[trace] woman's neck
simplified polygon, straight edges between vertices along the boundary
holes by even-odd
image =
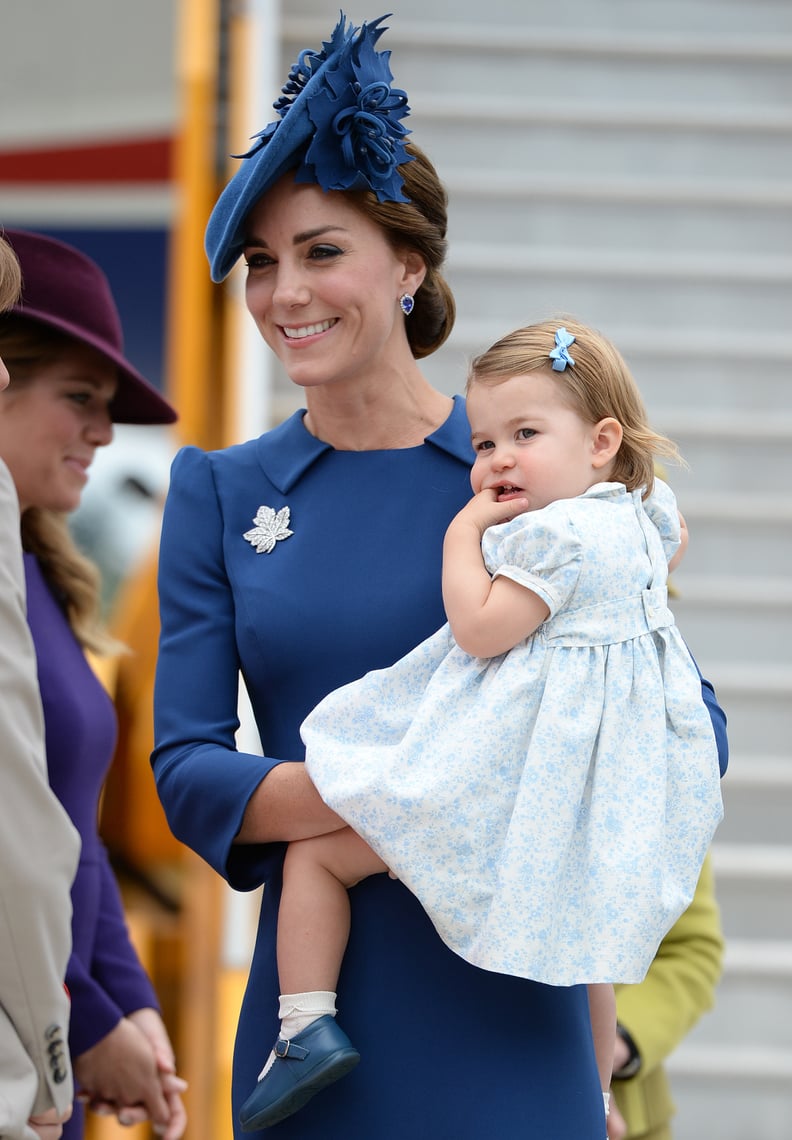
[[[449,417],[453,400],[436,390],[421,376],[419,382],[397,387],[380,386],[373,392],[356,391],[345,396],[329,388],[309,389],[306,393],[307,413],[303,422],[310,433],[339,450],[358,451],[398,449],[418,446]]]

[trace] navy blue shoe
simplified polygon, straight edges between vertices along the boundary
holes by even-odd
[[[276,1058],[241,1108],[239,1117],[243,1131],[253,1131],[274,1125],[297,1111],[323,1088],[335,1082],[357,1065],[360,1055],[331,1015],[323,1015],[289,1041],[279,1037],[274,1048]]]

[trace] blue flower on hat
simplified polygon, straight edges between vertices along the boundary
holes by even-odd
[[[250,157],[271,140],[297,99],[304,94],[307,113],[313,125],[313,136],[295,180],[316,183],[326,190],[371,189],[381,201],[405,201],[398,166],[412,159],[403,145],[409,130],[399,121],[410,113],[406,91],[391,87],[393,79],[389,64],[390,52],[376,52],[374,45],[386,28],[380,26],[384,16],[357,29],[350,25],[348,29],[343,15],[321,52],[303,50],[292,68],[279,100],[274,105],[282,120],[270,124],[256,136],[258,142],[244,157]],[[323,65],[322,83],[306,91],[309,83]]]
[[[402,188],[403,181],[397,167],[410,160],[403,143],[409,130],[399,121],[409,113],[406,91],[390,87],[393,79],[389,65],[390,52],[376,52],[372,46],[383,29],[375,29],[373,25],[363,25],[359,38],[341,60],[340,66],[328,70],[325,84],[308,102],[309,114],[316,128],[314,137],[306,156],[306,164],[313,168],[316,180],[324,189],[341,190],[370,188],[381,201],[406,201]]]
[[[256,201],[286,172],[294,171],[295,182],[316,184],[326,191],[371,190],[380,201],[407,202],[399,167],[414,159],[406,150],[405,139],[410,132],[401,121],[410,113],[406,92],[391,86],[390,52],[377,52],[375,44],[386,29],[382,24],[387,15],[358,27],[348,24],[343,12],[329,40],[324,41],[320,51],[304,49],[294,63],[278,100],[273,105],[279,117],[254,136],[255,143],[246,154],[235,156],[245,160],[219,197],[208,222],[205,243],[214,282],[223,280],[243,251],[245,218]]]

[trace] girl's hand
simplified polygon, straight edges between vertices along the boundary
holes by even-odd
[[[528,510],[528,502],[524,499],[515,499],[504,502],[497,502],[497,492],[493,489],[485,489],[476,494],[459,512],[451,522],[450,527],[474,526],[480,539],[486,529],[494,525],[507,522]]]

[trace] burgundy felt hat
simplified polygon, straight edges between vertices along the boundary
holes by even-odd
[[[118,367],[118,388],[109,409],[114,422],[137,424],[167,424],[177,420],[177,413],[162,396],[124,357],[121,321],[105,274],[93,260],[73,246],[45,235],[21,230],[4,229],[3,234],[16,253],[22,269],[23,285],[21,299],[10,311],[63,332],[96,349]]]

